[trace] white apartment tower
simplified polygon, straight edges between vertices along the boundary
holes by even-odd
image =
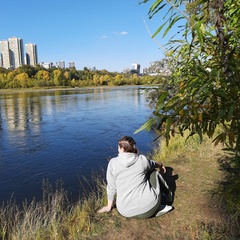
[[[26,56],[26,63],[27,65],[36,66],[38,63],[37,50],[37,46],[36,44],[28,43],[29,44],[25,44]]]
[[[13,38],[9,38],[9,47],[10,63],[12,68],[17,68],[23,65],[24,63],[23,45],[23,40],[21,38],[11,37]]]
[[[58,68],[65,69],[65,61],[60,61],[56,63],[56,65]]]
[[[10,60],[10,55],[9,42],[7,40],[4,40],[0,41],[0,55],[1,63],[0,65],[5,68],[8,69],[11,67]]]
[[[132,68],[131,72],[134,73],[140,74],[140,64],[134,63],[132,64]]]
[[[69,68],[75,68],[75,62],[69,62]]]

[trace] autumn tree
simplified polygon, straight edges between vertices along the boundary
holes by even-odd
[[[5,87],[5,86],[7,82],[7,73],[3,73],[5,72],[1,73],[0,74],[0,89],[6,88]]]
[[[7,79],[8,81],[12,81],[14,78],[18,73],[15,71],[9,71],[7,75]]]
[[[70,80],[70,75],[69,71],[65,71],[63,74],[63,75],[66,80]]]
[[[106,75],[102,75],[100,78],[100,84],[103,85],[108,85],[108,84],[111,80],[111,76],[110,78],[109,74],[104,74]]]
[[[185,130],[189,130],[191,136],[197,133],[202,138],[205,133],[212,139],[217,129],[221,132],[213,139],[216,144],[220,142],[226,145],[225,150],[235,155],[231,164],[234,173],[231,186],[228,191],[228,196],[232,206],[237,212],[237,216],[240,216],[240,127],[240,28],[239,24],[240,18],[240,5],[239,1],[231,0],[192,0],[188,1],[176,0],[156,0],[150,8],[149,13],[150,18],[157,16],[163,16],[162,23],[152,37],[154,38],[161,33],[164,38],[168,37],[172,29],[175,36],[170,36],[165,53],[167,57],[171,59],[174,64],[172,67],[173,71],[171,77],[171,86],[177,90],[175,95],[172,96],[168,90],[159,90],[153,115],[146,124],[138,130],[144,129],[148,130],[154,125],[159,131],[159,136],[165,135],[167,143],[178,131],[182,136]],[[149,0],[144,0],[143,3],[149,2]]]
[[[20,84],[20,85],[22,88],[26,88],[29,87],[28,84],[29,77],[27,73],[21,73],[17,74],[14,78],[14,80],[18,80]]]
[[[125,83],[125,81],[123,75],[117,74],[114,78],[114,82],[113,80],[114,85],[121,86],[119,85],[124,85]]]
[[[54,84],[57,86],[61,86],[62,85],[63,75],[61,70],[59,69],[57,69],[53,71],[54,80]]]
[[[46,70],[40,70],[36,73],[35,78],[39,80],[49,81],[51,77],[49,72]]]
[[[94,85],[96,86],[100,84],[100,76],[98,74],[94,74],[93,79]]]

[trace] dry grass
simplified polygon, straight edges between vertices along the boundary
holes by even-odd
[[[167,214],[157,218],[145,219],[127,219],[118,214],[116,208],[110,214],[97,214],[96,212],[106,201],[106,196],[105,185],[103,179],[99,177],[94,177],[95,184],[97,187],[97,191],[94,189],[82,199],[74,205],[69,203],[65,192],[60,186],[54,193],[45,182],[43,202],[24,203],[21,207],[17,206],[14,202],[10,202],[0,208],[0,239],[19,240],[67,239],[80,240],[84,239],[109,240],[123,240],[127,239],[134,240],[156,239],[169,240],[231,240],[240,239],[240,232],[239,225],[231,219],[226,210],[217,197],[212,195],[213,190],[217,188],[219,181],[223,178],[223,174],[219,169],[218,160],[224,156],[220,146],[214,147],[210,141],[206,140],[200,145],[198,139],[193,139],[187,142],[180,138],[174,138],[167,149],[162,142],[161,151],[155,152],[154,157],[155,160],[164,162],[167,167],[167,171],[165,177],[174,193],[174,210]]]
[[[240,238],[240,229],[236,222],[229,215],[217,196],[213,196],[213,192],[218,186],[219,182],[223,176],[219,168],[218,160],[224,156],[220,146],[214,147],[210,140],[205,140],[201,145],[197,138],[186,141],[181,138],[173,138],[168,148],[163,143],[160,147],[161,151],[154,154],[155,160],[163,162],[167,168],[167,173],[165,177],[174,193],[174,203],[173,201],[174,210],[167,214],[158,218],[153,218],[145,220],[127,219],[120,216],[116,210],[107,216],[103,216],[101,219],[105,233],[100,237],[94,239],[130,239],[135,240],[139,239],[186,240],[195,239],[204,240],[210,240],[225,239],[227,240]]]
[[[70,204],[68,200],[67,193],[62,187],[62,184],[56,186],[56,190],[53,191],[50,185],[45,181],[44,184],[43,201],[37,202],[33,200],[31,203],[24,202],[20,207],[14,201],[10,201],[0,207],[0,239],[2,240],[6,239],[13,240],[43,240],[47,239],[51,240],[54,239],[58,240],[73,239],[77,240],[80,239],[87,239],[100,231],[99,224],[94,221],[94,216],[97,209],[96,206],[101,204],[101,202],[97,203],[102,199],[98,194],[98,192],[92,192],[85,197],[74,204]],[[97,185],[103,186],[99,179]]]

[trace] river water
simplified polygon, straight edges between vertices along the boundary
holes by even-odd
[[[147,154],[151,152],[153,145],[154,133],[142,131],[137,134],[133,134],[152,114],[145,100],[145,92],[143,87],[133,86],[127,87],[105,88],[71,89],[67,90],[21,91],[10,93],[4,92],[0,93],[0,202],[15,199],[18,203],[26,199],[30,201],[34,198],[41,201],[42,193],[42,181],[47,179],[53,185],[61,178],[64,188],[68,193],[73,201],[81,194],[81,187],[82,177],[89,180],[94,172],[105,171],[109,159],[117,155],[117,140],[124,135],[130,135],[136,140],[140,153]]]

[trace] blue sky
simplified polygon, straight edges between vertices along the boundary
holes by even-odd
[[[38,62],[51,62],[64,61],[67,67],[69,61],[74,61],[77,69],[80,70],[86,67],[95,67],[100,70],[105,69],[109,71],[121,71],[127,68],[131,68],[132,63],[139,63],[142,69],[150,66],[150,63],[157,60],[161,60],[164,56],[163,51],[155,41],[151,39],[148,29],[153,33],[161,23],[161,18],[157,16],[150,20],[147,15],[150,5],[155,1],[150,1],[150,3],[138,5],[140,0],[55,0],[9,0],[1,2],[0,14],[1,18],[0,41],[14,36],[23,39],[24,44],[31,43],[37,44],[38,50]],[[156,39],[161,45],[165,45],[166,39],[161,39],[160,34]]]

